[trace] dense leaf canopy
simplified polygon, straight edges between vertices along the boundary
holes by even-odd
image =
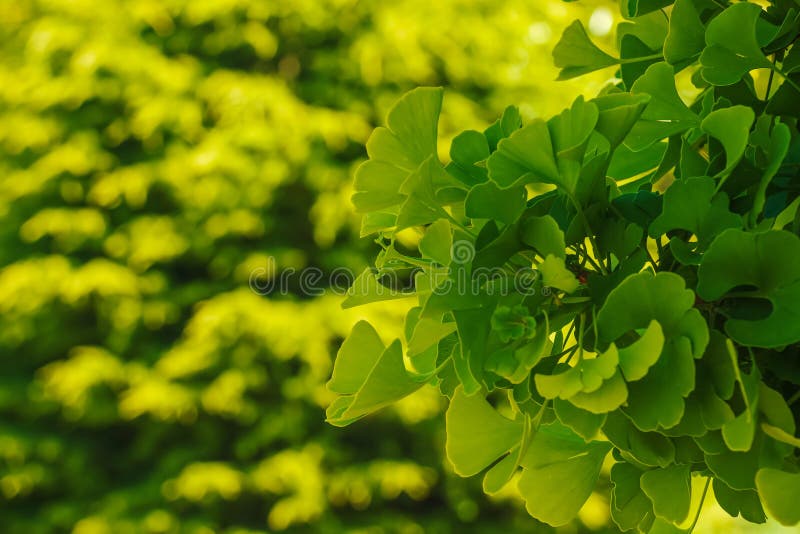
[[[658,533],[694,529],[693,480],[700,482],[703,497],[711,484],[721,506],[731,515],[759,524],[769,516],[788,527],[799,523],[800,441],[796,435],[800,406],[800,141],[799,9],[794,2],[736,3],[700,0],[621,0],[625,20],[617,26],[618,52],[613,55],[594,43],[578,20],[567,27],[552,53],[562,80],[613,67],[617,77],[593,98],[579,97],[559,115],[522,121],[513,106],[484,131],[465,131],[452,141],[449,164],[441,163],[434,148],[443,89],[424,87],[408,92],[388,114],[386,128],[376,129],[367,144],[371,159],[357,170],[353,202],[363,217],[362,234],[372,235],[392,259],[364,272],[348,300],[360,304],[386,297],[380,282],[410,269],[415,291],[391,296],[417,299],[406,320],[408,336],[372,350],[372,372],[360,380],[354,399],[366,399],[350,419],[338,410],[348,396],[336,401],[328,412],[331,423],[346,424],[393,401],[402,388],[428,381],[448,397],[446,453],[457,473],[467,476],[484,472],[484,488],[490,493],[514,480],[531,516],[556,527],[574,518],[595,487],[604,462],[612,462],[610,513],[619,529]],[[436,325],[427,372],[411,374],[404,364],[419,328]],[[397,237],[412,230],[420,237],[419,251],[401,246]],[[343,349],[335,369],[353,361]]]

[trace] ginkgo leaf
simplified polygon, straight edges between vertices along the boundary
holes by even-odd
[[[743,155],[748,141],[750,128],[755,118],[754,112],[751,108],[739,105],[715,110],[702,120],[701,127],[704,131],[721,142],[725,151],[726,159],[726,167],[717,175],[725,177],[736,167]]]
[[[610,476],[613,487],[611,494],[611,517],[620,529],[625,531],[636,529],[645,519],[648,515],[653,516],[653,507],[651,501],[642,491],[640,479],[643,472],[627,462],[616,462],[611,469]]]
[[[356,323],[348,336],[341,345],[337,353],[331,379],[327,384],[328,390],[342,394],[354,394],[366,379],[368,374],[384,351],[385,347],[378,334],[368,322],[362,320]]]
[[[675,87],[673,67],[662,62],[651,65],[644,74],[636,80],[631,89],[632,94],[645,94],[650,96],[649,103],[625,140],[625,144],[635,151],[643,150],[654,143],[698,125],[700,121],[696,114],[689,109],[680,98]]]
[[[486,160],[490,154],[490,149],[485,135],[477,131],[467,130],[456,136],[451,143],[450,154],[451,161],[446,168],[448,172],[469,186],[485,182],[488,178],[487,168],[475,164]]]
[[[636,428],[626,416],[617,411],[608,415],[603,427],[603,432],[608,438],[619,450],[624,451],[636,462],[645,466],[665,467],[675,462],[675,447],[671,439],[657,432],[644,432]]]
[[[800,237],[785,231],[770,231],[762,233],[750,233],[739,230],[729,229],[720,234],[713,242],[704,256],[699,268],[697,292],[705,301],[716,301],[738,286],[749,286],[755,288],[751,293],[755,297],[769,300],[773,308],[767,317],[756,319],[729,319],[725,324],[726,333],[735,341],[743,345],[763,347],[777,347],[800,341],[800,312],[795,305],[800,296]],[[736,265],[737,269],[731,269],[730,265]]]
[[[601,96],[591,101],[598,107],[599,115],[595,129],[608,140],[611,150],[616,149],[623,141],[643,112],[650,100],[650,96],[646,94],[615,93]]]
[[[597,414],[577,407],[569,401],[558,398],[553,399],[553,405],[556,415],[563,425],[568,427],[587,441],[594,439],[606,420],[606,414]]]
[[[513,421],[502,416],[479,394],[467,396],[462,388],[458,388],[450,402],[446,415],[446,427],[447,437],[445,449],[449,460],[453,466],[456,473],[462,476],[471,476],[482,471],[500,457],[519,445],[523,437],[523,422]]]
[[[555,66],[561,68],[558,79],[563,80],[572,78],[617,64],[619,60],[605,53],[592,42],[582,24],[576,20],[565,29],[559,41],[553,50],[553,55]]]
[[[553,153],[553,147],[549,131],[545,122],[539,120],[535,121],[516,131],[509,137],[500,141],[497,150],[488,158],[487,163],[489,178],[502,188],[538,181],[549,183],[557,183],[559,176]]]
[[[563,231],[559,228],[558,223],[550,216],[537,217],[533,216],[525,219],[522,223],[520,230],[520,237],[522,242],[533,247],[543,259],[548,255],[552,255],[564,259],[566,256],[566,248]]]
[[[443,92],[441,88],[418,88],[404,95],[389,111],[386,122],[387,126],[376,128],[367,142],[367,152],[370,159],[362,164],[356,172],[355,181],[355,192],[351,200],[359,212],[368,212],[398,205],[406,199],[399,191],[407,176],[429,157],[436,154],[438,119],[441,108]]]
[[[435,182],[446,183],[450,178],[438,160],[431,156],[422,163],[417,169],[410,173],[401,186],[401,192],[407,195],[399,210],[396,222],[396,230],[400,230],[414,226],[428,224],[438,220],[448,218],[448,214],[444,209],[441,202],[436,198],[436,187]]]
[[[522,186],[518,186],[502,189],[494,182],[487,182],[473,186],[466,197],[465,206],[465,213],[468,217],[482,219],[491,219],[510,224],[517,220],[525,208],[526,204],[526,189]]]
[[[560,257],[548,254],[545,259],[537,268],[541,274],[544,285],[548,287],[552,287],[570,293],[576,291],[579,286],[579,282],[573,273],[566,268],[564,260]]]
[[[757,4],[741,2],[731,5],[711,20],[706,29],[705,37],[706,47],[699,58],[702,68],[701,73],[704,79],[714,85],[722,86],[731,85],[739,81],[743,75],[752,70],[760,68],[771,68],[771,64],[763,54],[756,36],[757,23],[762,10]]]
[[[573,519],[591,494],[598,478],[603,462],[611,447],[608,442],[596,441],[588,443],[563,425],[554,423],[540,426],[535,434],[521,463],[524,469],[518,484],[519,491],[525,500],[527,510],[535,518],[553,526],[565,525]]]
[[[670,0],[623,0],[621,1],[623,13],[626,17],[631,18],[638,17],[665,7],[672,3]]]
[[[419,249],[423,258],[428,258],[433,260],[444,266],[449,265],[451,260],[452,238],[452,231],[450,223],[445,219],[440,219],[435,222],[426,228],[425,233],[421,239],[419,245]]]
[[[757,492],[750,490],[746,490],[742,491],[733,489],[719,479],[715,478],[713,482],[713,488],[715,500],[727,513],[733,517],[740,515],[744,519],[753,523],[763,523],[767,520]]]
[[[674,65],[693,58],[701,53],[705,46],[705,29],[693,0],[675,0],[669,20],[669,31],[664,44],[664,57],[667,62]]]
[[[688,517],[691,503],[691,483],[690,468],[688,464],[682,465],[674,464],[667,467],[657,468],[644,472],[641,477],[641,484],[642,490],[652,502],[656,516],[673,523],[680,523]]]
[[[664,343],[664,337],[662,329],[658,322],[653,320],[638,340],[628,346],[618,349],[619,359],[619,365],[626,381],[631,382],[638,380],[646,376],[647,372],[657,361],[662,351]]]
[[[755,224],[759,215],[763,212],[766,201],[767,189],[787,156],[792,137],[789,127],[785,124],[776,121],[770,132],[766,134],[762,143],[751,143],[760,145],[768,159],[768,163],[764,170],[755,195],[751,212],[751,223]],[[757,124],[765,124],[771,121],[763,115],[759,119]]]
[[[348,308],[381,301],[410,297],[416,294],[412,291],[404,291],[382,285],[379,281],[379,276],[368,267],[355,279],[352,285],[348,290],[347,297],[342,303],[342,308]]]
[[[650,236],[659,236],[676,229],[687,230],[697,237],[698,245],[703,249],[708,246],[711,240],[727,228],[742,228],[742,220],[740,216],[730,212],[728,206],[729,202],[726,193],[715,193],[715,181],[708,177],[698,177],[675,181],[665,192],[662,212],[650,225],[649,230]]]
[[[351,423],[357,419],[384,407],[412,393],[421,387],[423,383],[413,380],[404,367],[401,342],[397,340],[386,348],[369,371],[363,382],[354,394],[339,399],[343,399],[331,406],[328,411],[328,421],[335,425],[343,426]]]
[[[427,318],[421,318],[416,324],[411,337],[408,342],[408,355],[410,356],[418,354],[431,347],[450,334],[456,331],[456,322],[443,322]]]
[[[520,466],[522,459],[527,451],[532,434],[531,429],[531,422],[529,416],[523,419],[522,439],[521,443],[507,455],[488,470],[485,475],[483,481],[483,491],[490,495],[497,493],[510,482]]]
[[[797,497],[800,493],[800,473],[791,473],[771,468],[765,468],[758,471],[756,478],[756,484],[764,507],[769,515],[783,525],[792,526],[800,523],[800,508],[797,504]]]

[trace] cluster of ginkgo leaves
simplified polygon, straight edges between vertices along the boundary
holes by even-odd
[[[591,101],[579,98],[558,116],[525,124],[514,106],[483,132],[467,130],[453,140],[446,166],[437,158],[437,122],[442,100],[442,89],[420,88],[405,95],[388,114],[387,126],[376,129],[366,146],[370,158],[356,172],[353,204],[363,215],[362,235],[376,234],[382,249],[374,266],[356,278],[345,307],[393,298],[417,298],[405,321],[405,337],[386,346],[368,322],[358,323],[340,349],[329,388],[340,395],[327,412],[333,425],[346,425],[431,383],[448,397],[446,453],[456,472],[466,477],[484,472],[484,491],[494,494],[514,479],[531,516],[556,527],[572,520],[596,486],[603,464],[612,457],[610,514],[620,529],[663,533],[693,530],[692,477],[701,477],[727,512],[759,524],[769,515],[786,526],[800,522],[800,440],[795,435],[800,406],[800,139],[797,128],[800,103],[800,6],[789,0],[772,1],[766,9],[755,3],[714,0],[623,0],[617,57],[594,45],[579,21],[567,28],[553,53],[563,79],[614,66],[617,80]],[[698,95],[687,105],[676,88],[676,76],[692,82]],[[420,233],[418,250],[407,250],[394,238],[400,231]]]

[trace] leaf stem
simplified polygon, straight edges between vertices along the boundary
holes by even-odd
[[[769,101],[770,94],[772,86],[775,70],[770,68],[770,72],[766,89],[764,102],[765,100],[765,102]]]
[[[541,406],[539,410],[535,416],[531,426],[532,432],[537,432],[540,425],[547,407],[550,402],[550,399],[546,399]]]
[[[594,233],[588,220],[579,202],[572,195],[568,195],[575,208],[578,215],[581,219],[584,226],[584,229],[591,244],[598,263],[595,267],[599,267],[601,273],[607,276],[608,272],[600,257],[600,250],[594,237]],[[587,250],[586,254],[587,260],[589,256]]]
[[[686,533],[691,534],[696,526],[699,519],[703,504],[711,481],[711,476],[707,477],[707,478],[697,511],[693,521],[690,527]]]
[[[578,344],[575,344],[564,350],[558,353],[551,356],[552,357],[559,358],[570,352],[574,352],[577,348]]]
[[[445,212],[449,221],[463,231],[473,237],[477,238],[477,234],[472,231],[472,230],[468,228],[458,221],[450,214]]]
[[[629,64],[636,63],[658,59],[663,59],[663,55],[660,53],[656,53],[658,54],[654,54],[647,56],[643,56],[634,58],[622,59],[619,60],[619,64]]]
[[[453,358],[451,353],[441,364],[439,364],[428,376],[428,378],[438,375],[450,362]]]
[[[793,396],[787,400],[787,405],[791,405],[795,402],[799,400],[800,400],[800,390],[793,395]]]

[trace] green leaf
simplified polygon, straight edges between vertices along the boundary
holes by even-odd
[[[488,158],[487,163],[489,178],[502,188],[538,181],[549,183],[558,183],[559,175],[553,155],[553,148],[547,124],[539,119],[516,131],[509,137],[500,141],[497,150]]]
[[[537,322],[530,314],[529,309],[523,305],[517,305],[512,307],[506,306],[499,306],[495,309],[491,319],[492,332],[496,333],[502,342],[507,343],[510,341],[524,338],[528,338],[534,335]]]
[[[590,359],[583,359],[574,367],[568,368],[566,371],[550,375],[546,374],[536,374],[534,378],[537,389],[543,397],[551,399],[558,397],[569,401],[577,407],[595,414],[603,414],[614,410],[627,400],[627,389],[617,368],[619,361],[616,347],[612,344],[608,351]]]
[[[527,451],[530,441],[532,435],[531,430],[531,422],[529,417],[523,418],[522,442],[507,455],[488,470],[485,475],[483,481],[483,489],[485,493],[492,495],[498,492],[509,483],[520,466],[522,459]]]
[[[632,178],[647,172],[655,171],[665,154],[668,144],[664,142],[660,142],[652,145],[645,149],[635,152],[622,143],[614,152],[608,170],[608,176],[618,181],[624,180],[628,178]],[[649,191],[643,191],[643,193],[649,193]],[[616,197],[615,201],[620,197]]]
[[[450,155],[451,161],[445,169],[468,186],[476,185],[487,181],[488,177],[486,168],[475,164],[486,160],[490,154],[488,142],[484,134],[473,130],[467,130],[456,136],[451,142]]]
[[[610,476],[613,487],[611,493],[611,515],[613,520],[621,530],[632,530],[636,528],[649,516],[653,516],[653,507],[651,502],[641,489],[640,479],[643,472],[627,462],[617,462],[611,467]]]
[[[407,198],[400,208],[396,223],[396,230],[400,230],[414,226],[428,224],[438,220],[448,218],[448,214],[444,209],[441,202],[437,199],[435,182],[444,183],[451,179],[437,159],[432,155],[422,163],[415,171],[411,173],[401,187],[401,192],[407,194]]]
[[[675,0],[669,19],[669,29],[664,46],[664,57],[668,63],[675,65],[699,55],[705,46],[705,28],[696,9],[694,0]]]
[[[444,219],[440,219],[426,228],[425,233],[421,239],[419,245],[419,249],[423,258],[431,259],[444,266],[450,265],[451,260],[452,236],[452,230],[449,222]]]
[[[708,333],[705,321],[694,307],[694,294],[686,289],[684,280],[676,274],[665,272],[654,275],[646,271],[627,278],[609,294],[597,317],[597,325],[600,340],[606,343],[615,341],[630,331],[648,328],[652,319],[659,323],[666,340],[658,360],[643,379],[628,384],[629,396],[626,411],[640,429],[647,431],[674,426],[680,421],[684,410],[684,399],[694,389],[695,369],[693,360],[702,354],[708,342]]]
[[[473,186],[468,194],[465,203],[465,212],[468,217],[480,219],[492,219],[508,224],[512,223],[517,220],[526,207],[526,190],[524,186],[517,186],[501,189],[495,182],[487,182]]]
[[[500,119],[497,120],[484,131],[484,135],[489,145],[490,152],[494,152],[497,148],[499,141],[508,137],[517,130],[522,127],[522,122],[519,110],[516,106],[508,106],[504,111]]]
[[[756,36],[756,28],[762,9],[757,4],[742,2],[731,5],[709,22],[705,35],[706,46],[700,57],[702,78],[713,85],[723,86],[736,84],[748,71],[760,68],[770,68],[771,64],[763,54]]]
[[[740,515],[744,519],[752,523],[764,523],[766,519],[758,494],[752,490],[746,490],[742,491],[733,489],[716,477],[713,481],[713,490],[715,499],[723,510],[733,517]]]
[[[643,94],[634,95],[629,93],[615,93],[601,96],[591,101],[596,105],[599,111],[599,115],[596,126],[596,131],[602,135],[608,140],[612,151],[618,147],[629,133],[645,109],[650,100],[649,95]]]
[[[648,94],[651,98],[649,103],[625,140],[625,144],[635,151],[643,150],[654,143],[671,136],[685,131],[699,124],[699,119],[681,100],[675,86],[675,74],[673,68],[666,63],[662,62],[650,66],[644,74],[636,80],[631,89],[631,94]]]
[[[410,171],[388,162],[376,160],[367,160],[356,169],[354,180],[354,192],[351,199],[357,213],[366,213],[396,206],[405,200],[405,196],[399,192],[400,186],[404,182]]]
[[[580,174],[583,157],[591,135],[597,122],[599,114],[597,106],[593,103],[584,101],[582,97],[578,97],[569,109],[550,119],[547,123],[556,156],[560,176],[557,183],[572,195],[575,191]]]
[[[331,378],[327,384],[327,388],[331,391],[342,394],[354,394],[366,380],[367,376],[386,348],[374,328],[367,322],[362,320],[356,323],[348,336],[341,345],[337,353]]]
[[[400,204],[406,198],[399,193],[400,186],[409,174],[425,160],[436,153],[438,119],[441,108],[443,92],[441,88],[417,88],[405,94],[389,111],[386,122],[388,127],[379,127],[375,129],[367,142],[367,152],[370,159],[358,168],[355,178],[355,192],[352,199],[357,211],[363,213],[391,207]]]
[[[766,133],[763,143],[753,143],[753,136],[751,136],[751,144],[758,144],[764,152],[768,162],[764,170],[755,195],[751,212],[751,225],[755,226],[758,217],[763,211],[766,201],[767,188],[780,168],[788,152],[792,136],[789,128],[786,124],[776,121],[771,132]],[[759,131],[758,125],[768,124],[771,120],[763,114],[758,121],[756,131]]]
[[[733,419],[725,423],[722,428],[722,436],[728,448],[732,451],[746,452],[751,448],[756,429],[756,408],[758,404],[759,390],[761,376],[758,367],[754,366],[749,374],[742,373],[739,367],[737,352],[731,340],[726,340],[729,355],[732,361],[736,379],[740,386],[741,395],[746,409]]]
[[[675,462],[675,447],[671,439],[657,432],[643,432],[636,428],[626,416],[617,411],[609,414],[603,427],[603,432],[616,447],[627,454],[638,463],[648,466],[656,467],[665,467]]]
[[[800,506],[798,506],[797,498],[800,493],[800,473],[790,473],[776,469],[767,468],[759,470],[756,476],[756,485],[764,507],[769,515],[783,525],[788,526],[793,526],[800,523]]]
[[[698,281],[697,292],[705,301],[717,301],[738,286],[753,286],[754,291],[744,291],[756,298],[768,299],[772,305],[771,313],[767,317],[759,319],[729,319],[725,324],[726,334],[739,344],[766,348],[783,346],[800,341],[800,312],[795,304],[800,300],[800,237],[785,231],[770,231],[762,233],[749,233],[730,228],[718,236],[705,254],[698,270]],[[738,266],[731,270],[732,265]]]
[[[404,367],[401,342],[397,339],[379,357],[362,384],[354,394],[346,397],[338,404],[332,405],[328,412],[328,422],[338,426],[345,426],[366,415],[395,402],[419,389],[423,384],[412,379]]]
[[[492,309],[480,309],[454,310],[453,314],[455,318],[460,342],[453,356],[457,375],[463,386],[465,394],[472,395],[481,389],[482,384],[484,361],[487,351],[486,346],[489,333]]]
[[[435,345],[441,340],[456,331],[456,322],[448,322],[442,323],[441,321],[428,318],[421,318],[416,324],[411,337],[408,342],[408,346],[407,350],[409,357],[419,354],[431,347]]]
[[[617,371],[596,390],[591,392],[581,391],[571,397],[568,401],[577,407],[595,414],[605,414],[617,409],[628,399],[628,390],[620,372]]]
[[[655,364],[662,351],[664,343],[664,336],[661,327],[657,321],[653,320],[639,339],[629,346],[618,349],[619,357],[619,365],[626,381],[631,382],[639,380],[645,376],[650,368]]]
[[[610,293],[604,305],[598,313],[597,323],[601,340],[609,343],[616,340],[631,330],[647,328],[654,319],[661,325],[665,338],[670,338],[686,333],[684,318],[687,314],[693,314],[694,295],[691,290],[686,289],[684,280],[674,273],[662,272],[655,275],[646,271],[628,277]],[[695,347],[695,351],[702,354],[705,344],[701,347]]]
[[[558,79],[563,80],[572,78],[617,64],[619,60],[605,53],[592,42],[582,24],[576,20],[565,29],[559,41],[553,51],[553,55],[555,66],[561,68]]]
[[[596,437],[606,418],[606,414],[598,414],[576,407],[569,401],[558,398],[553,400],[553,405],[556,415],[561,423],[568,427],[587,441],[589,441]]]
[[[758,410],[761,415],[762,422],[761,427],[769,427],[774,430],[778,430],[792,437],[796,430],[794,415],[787,401],[781,393],[767,386],[762,382],[759,383],[758,404]],[[765,433],[770,434],[765,429]],[[788,443],[792,445],[795,443]]]
[[[622,24],[618,26],[620,61],[619,73],[625,87],[630,89],[636,81],[646,72],[647,68],[661,60],[660,55],[655,53],[655,50],[649,47],[641,36],[630,33],[620,33]],[[662,46],[658,45],[659,51]]]
[[[688,517],[691,503],[691,485],[690,466],[673,464],[667,467],[654,469],[646,472],[641,476],[641,486],[643,491],[652,502],[656,516],[664,519],[673,523],[680,523]]]
[[[549,339],[549,323],[547,315],[545,313],[544,320],[537,323],[535,331],[532,336],[532,340],[518,348],[514,349],[512,362],[514,366],[510,373],[503,373],[493,370],[513,384],[518,384],[524,381],[530,377],[530,371],[541,359],[549,354],[552,343]]]
[[[346,299],[342,303],[342,308],[350,308],[376,302],[411,297],[417,294],[413,292],[406,292],[393,288],[382,285],[379,281],[379,277],[368,267],[355,279],[352,285],[348,290]]]
[[[591,494],[597,480],[605,457],[612,447],[608,442],[595,442],[585,443],[583,439],[567,428],[557,423],[541,425],[535,434],[521,463],[524,469],[518,484],[518,488],[526,503],[526,508],[533,517],[552,526],[565,525],[573,519]]]
[[[543,259],[549,255],[564,259],[566,258],[566,248],[563,231],[559,227],[557,222],[550,215],[540,217],[532,216],[527,218],[522,222],[520,230],[520,237],[522,242],[534,248]]]
[[[547,287],[559,289],[567,293],[572,293],[577,290],[579,286],[579,282],[573,273],[566,268],[564,259],[550,254],[545,259],[537,268],[542,276],[543,284]]]
[[[726,156],[726,167],[716,175],[718,176],[727,177],[741,159],[747,146],[750,128],[754,122],[755,116],[754,111],[749,107],[739,105],[726,108],[718,109],[709,114],[701,123],[702,130],[719,140],[723,145]]]
[[[523,440],[523,422],[513,421],[502,416],[479,394],[467,396],[459,386],[450,402],[446,415],[446,454],[456,473],[462,476],[472,476],[482,471],[501,456],[509,452]]]
[[[673,0],[622,0],[621,4],[623,15],[627,18],[634,18],[658,10],[671,4]]]
[[[708,177],[699,177],[674,181],[664,194],[663,212],[650,224],[649,233],[654,238],[676,229],[686,230],[697,236],[698,245],[702,251],[720,233],[728,228],[742,228],[742,221],[740,216],[729,211],[727,194],[723,193],[715,194],[715,181]]]

